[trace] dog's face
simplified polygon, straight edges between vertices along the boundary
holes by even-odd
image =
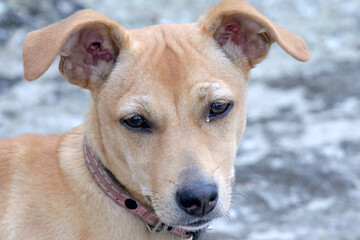
[[[60,71],[70,82],[91,90],[94,102],[88,115],[88,125],[86,134],[96,142],[98,154],[102,156],[105,165],[117,176],[122,176],[125,168],[131,182],[123,184],[130,189],[138,189],[154,208],[156,213],[165,224],[172,225],[180,225],[192,230],[200,228],[209,221],[226,213],[229,207],[234,171],[234,161],[238,144],[244,130],[246,119],[246,92],[249,70],[266,56],[271,44],[276,41],[288,52],[299,60],[306,60],[308,56],[302,40],[298,37],[280,28],[243,1],[227,0],[212,8],[197,23],[184,25],[161,25],[138,30],[127,31],[113,22],[92,11],[83,11],[59,23],[34,33],[25,42],[24,57],[26,79],[35,79],[43,73],[56,55],[61,54]],[[35,63],[27,61],[37,51],[35,42],[53,32],[57,32],[60,39],[55,38],[55,50],[49,45],[47,61],[37,57]],[[132,188],[129,184],[135,184],[136,188]]]
[[[144,195],[149,196],[158,216],[168,225],[188,224],[202,218],[209,219],[220,216],[228,209],[233,177],[233,167],[237,146],[245,125],[245,107],[247,75],[239,66],[234,65],[214,41],[202,35],[196,24],[181,26],[156,26],[145,30],[130,32],[130,43],[128,49],[121,54],[106,82],[98,94],[97,109],[105,150],[115,155],[111,164],[113,169],[121,168],[122,162],[117,159],[123,159],[131,170],[133,179],[140,185]],[[200,207],[205,209],[196,210],[190,215],[186,201],[181,199],[181,195],[185,190],[199,192],[206,185],[209,189],[200,196],[212,199],[213,203],[196,203],[195,198],[190,205],[205,205]],[[210,206],[206,209],[208,204],[214,204],[214,210]]]

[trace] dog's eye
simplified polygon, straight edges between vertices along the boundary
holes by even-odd
[[[130,117],[122,119],[120,122],[127,127],[132,130],[150,130],[150,128],[147,122],[142,116],[138,115],[135,115]]]
[[[217,101],[213,103],[212,104],[210,107],[209,113],[207,117],[207,122],[209,122],[216,119],[221,117],[227,114],[231,109],[233,105],[231,102],[225,101]]]

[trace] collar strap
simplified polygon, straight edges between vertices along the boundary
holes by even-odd
[[[84,137],[83,144],[83,149],[86,163],[95,181],[104,193],[109,197],[116,203],[122,207],[126,209],[132,213],[140,217],[146,224],[148,228],[151,232],[160,232],[166,230],[180,237],[185,239],[189,239],[192,237],[192,233],[185,230],[179,227],[168,226],[161,222],[159,218],[155,214],[153,210],[147,207],[134,199],[117,180],[109,170],[105,168],[98,158],[94,153],[87,143],[86,137]]]

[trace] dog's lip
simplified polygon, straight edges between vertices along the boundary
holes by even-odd
[[[195,231],[200,230],[207,227],[211,221],[212,220],[199,220],[194,222],[183,224],[185,225],[182,225],[178,226],[188,231]]]
[[[189,224],[186,225],[188,226],[198,226],[203,225],[210,222],[212,220],[199,220],[194,222],[193,222]]]

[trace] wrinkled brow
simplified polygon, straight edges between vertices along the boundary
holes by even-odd
[[[151,101],[151,97],[149,96],[136,96],[138,97],[133,97],[129,99],[124,103],[122,103],[120,107],[119,107],[121,111],[125,112],[129,114],[139,112],[143,113],[150,114],[149,103]]]
[[[230,88],[227,85],[216,82],[201,82],[194,86],[193,90],[198,95],[200,99],[216,99],[227,98],[232,96],[232,92]]]

